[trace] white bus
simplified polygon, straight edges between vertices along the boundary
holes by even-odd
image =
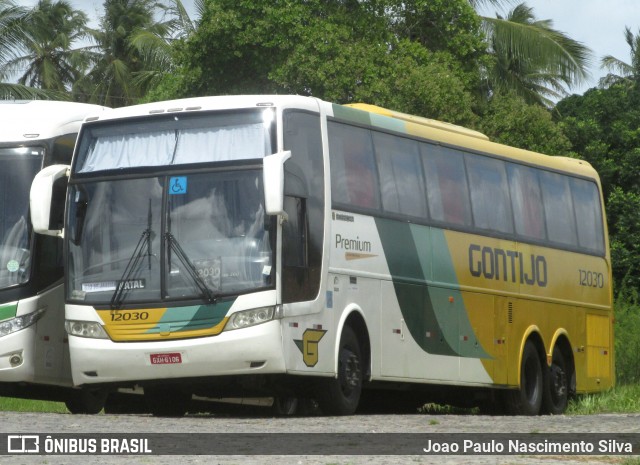
[[[271,395],[280,398],[314,398],[326,414],[353,414],[359,403],[362,389],[389,388],[406,391],[402,398],[423,398],[427,394],[452,401],[475,403],[516,414],[561,413],[571,393],[600,391],[613,385],[611,266],[598,174],[584,161],[537,154],[496,144],[475,131],[370,106],[348,107],[299,96],[223,96],[163,102],[118,109],[86,122],[81,129],[70,173],[64,228],[67,254],[66,315],[74,383],[81,386],[142,386],[153,414],[181,415],[192,394],[210,397]],[[52,180],[66,177],[66,169],[53,167],[33,184],[38,197],[51,191]],[[33,206],[35,230],[61,235],[49,222],[50,205]]]
[[[90,114],[98,114],[104,107],[67,102],[39,101],[2,101],[0,105],[0,395],[65,401],[71,411],[88,413],[97,408],[95,390],[71,390],[72,383],[67,336],[64,329],[63,244],[62,239],[33,233],[29,219],[29,193],[33,178],[44,166],[70,163],[78,131],[82,120]],[[47,199],[34,199],[45,203]]]

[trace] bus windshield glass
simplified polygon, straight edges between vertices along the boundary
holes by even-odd
[[[242,170],[109,181],[91,182],[70,187],[70,219],[73,227],[69,229],[69,267],[70,299],[99,304],[141,303],[169,299],[185,299],[210,300],[215,296],[243,293],[271,286],[273,261],[270,225],[265,220],[263,201],[262,174],[261,170]]]
[[[24,283],[29,279],[30,271],[30,250],[31,244],[28,212],[29,204],[29,193],[32,180],[42,166],[43,149],[39,147],[2,147],[0,151],[0,289]]]
[[[256,111],[228,112],[205,114],[182,114],[162,115],[142,121],[133,119],[124,121],[102,122],[97,125],[87,125],[83,130],[74,172],[79,174],[144,167],[168,167],[179,165],[262,158],[272,153],[271,139],[270,135],[273,113],[271,109]]]

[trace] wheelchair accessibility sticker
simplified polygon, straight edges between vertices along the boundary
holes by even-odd
[[[169,183],[168,192],[170,195],[183,194],[187,194],[187,177],[183,176],[177,177],[171,177]]]

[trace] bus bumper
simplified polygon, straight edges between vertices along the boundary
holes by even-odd
[[[285,365],[280,320],[275,320],[266,323],[243,329],[223,332],[217,336],[178,340],[150,342],[115,342],[108,340],[69,336],[73,380],[75,385],[102,383],[128,383],[148,380],[171,379],[233,375],[265,374],[284,373],[286,369]]]

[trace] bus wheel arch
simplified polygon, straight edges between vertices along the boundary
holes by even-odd
[[[510,390],[505,393],[505,406],[508,413],[515,415],[538,415],[541,411],[545,381],[546,377],[544,367],[546,367],[544,347],[540,334],[534,331],[530,333],[524,342],[522,353],[519,365],[519,388],[514,390]]]
[[[545,365],[546,373],[542,408],[542,412],[555,415],[564,413],[568,404],[569,397],[575,393],[576,385],[575,362],[574,362],[572,349],[566,334],[560,334],[556,339],[551,350],[550,363]]]
[[[336,350],[336,366],[337,376],[318,380],[316,396],[320,407],[324,414],[333,415],[348,415],[353,414],[358,406],[363,384],[370,375],[370,341],[365,321],[361,314],[357,311],[353,311],[346,318],[340,328]]]
[[[369,334],[367,326],[361,311],[353,310],[347,317],[344,322],[340,327],[342,328],[341,333],[347,325],[354,331],[359,343],[362,357],[363,374],[364,380],[369,380],[371,376],[371,346]]]

